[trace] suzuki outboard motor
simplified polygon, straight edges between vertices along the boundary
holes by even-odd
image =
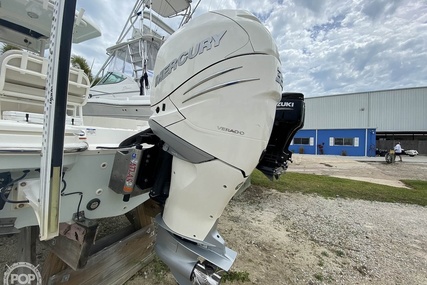
[[[272,180],[277,179],[287,168],[287,161],[291,161],[292,154],[288,149],[291,142],[297,131],[302,128],[304,124],[305,112],[304,95],[300,93],[283,92],[281,101],[277,104],[276,113],[273,130],[266,150],[263,154],[257,168]]]
[[[259,160],[269,141],[275,119],[276,107],[281,98],[282,80],[278,50],[269,32],[257,18],[246,11],[223,10],[210,12],[194,19],[176,32],[163,44],[158,53],[154,70],[154,81],[152,85],[151,102],[153,113],[149,120],[151,131],[162,140],[162,149],[172,156],[164,164],[170,175],[164,175],[171,181],[160,186],[165,201],[163,213],[156,218],[158,229],[155,248],[158,256],[168,265],[179,284],[219,284],[220,277],[215,270],[229,270],[237,254],[226,246],[217,229],[218,220],[229,201],[244,183],[258,164]],[[154,183],[153,196],[159,197]],[[165,197],[165,184],[170,188]]]

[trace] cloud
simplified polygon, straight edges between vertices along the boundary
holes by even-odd
[[[362,13],[366,14],[368,16],[374,21],[376,21],[386,17],[393,16],[393,15],[402,3],[402,0],[376,0],[372,1],[366,1],[366,2],[362,4]]]
[[[202,0],[194,16],[196,17],[210,10],[225,9],[240,9],[249,10],[261,20],[272,34],[280,52],[285,91],[298,91],[310,96],[421,86],[427,86],[427,3],[423,0],[406,1],[400,0],[343,0],[339,1],[285,0],[272,1],[264,0]],[[73,51],[85,57],[90,64],[95,59],[94,70],[98,69],[106,58],[105,49],[115,43],[134,4],[134,0],[112,1],[93,0],[89,1],[78,0],[78,5],[85,6],[87,15],[98,25],[103,33],[102,37],[74,46]],[[176,28],[177,21],[168,20],[169,24]],[[193,6],[199,1],[193,0]]]

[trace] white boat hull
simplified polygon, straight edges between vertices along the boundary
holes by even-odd
[[[112,118],[120,118],[140,120],[148,120],[152,113],[150,106],[149,98],[147,102],[138,103],[132,104],[126,104],[127,101],[121,101],[117,100],[114,102],[101,102],[89,101],[83,108],[83,114],[86,116],[109,117]]]
[[[125,202],[122,195],[111,190],[108,186],[115,156],[117,150],[110,148],[115,147],[124,139],[136,133],[136,130],[108,129],[96,127],[68,126],[67,130],[76,132],[85,130],[85,138],[79,141],[85,141],[88,148],[83,151],[64,154],[63,165],[63,181],[61,187],[61,193],[59,222],[72,223],[74,215],[78,212],[84,211],[85,218],[96,219],[121,215],[131,210],[148,199],[148,192],[134,197]],[[0,148],[0,174],[10,173],[12,180],[22,176],[25,170],[30,172],[25,177],[13,184],[13,189],[8,195],[8,200],[21,200],[37,196],[40,190],[41,138],[41,125],[33,125],[28,128],[28,123],[21,123],[22,127],[27,126],[25,131],[15,131],[15,148]],[[5,203],[0,212],[0,218],[16,218],[14,227],[18,229],[27,226],[38,225],[37,217],[30,203]],[[33,141],[32,145],[24,145],[20,143],[22,136],[28,141]],[[70,141],[65,141],[65,147],[76,144]],[[100,204],[94,209],[90,208],[95,202]],[[6,121],[1,121],[0,128],[4,125],[8,125]],[[18,123],[12,123],[18,127]]]

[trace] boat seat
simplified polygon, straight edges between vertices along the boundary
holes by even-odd
[[[36,110],[43,112],[43,108],[45,101],[45,88],[47,75],[48,59],[20,50],[10,50],[0,56],[0,111],[4,111],[6,104],[2,104],[3,102],[16,103],[10,105],[14,108],[21,107],[25,109],[14,109],[6,108],[7,111],[28,111],[27,105],[34,105],[40,107]],[[80,69],[70,67],[69,78],[67,101],[67,114],[76,117],[82,118],[82,108],[87,102],[90,86],[90,82],[86,74]]]

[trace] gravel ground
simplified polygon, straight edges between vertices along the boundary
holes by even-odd
[[[296,193],[279,193],[275,191],[252,187],[249,191],[231,203],[224,216],[232,220],[223,224],[225,240],[230,233],[232,238],[241,235],[248,246],[263,249],[259,254],[264,262],[259,263],[260,259],[253,256],[248,258],[246,263],[245,249],[242,248],[240,259],[235,264],[241,270],[250,272],[252,282],[246,284],[427,284],[427,208],[418,206],[340,199],[326,199],[316,196],[309,196]],[[261,266],[263,274],[246,267],[246,264],[250,264],[249,259],[253,260],[254,269]],[[239,234],[234,231],[239,227],[243,231]]]
[[[249,273],[250,281],[233,283],[237,284],[329,284],[427,284],[427,208],[414,205],[363,201],[337,198],[327,199],[314,195],[304,195],[297,193],[280,193],[272,189],[265,189],[253,186],[230,202],[220,219],[219,230],[230,247],[239,253],[231,270]],[[427,180],[427,158],[416,159],[408,158],[403,162],[390,165],[385,163],[383,158],[374,158],[361,162],[349,157],[340,157],[296,155],[290,171],[351,178],[400,187],[399,179],[414,179]],[[126,284],[157,284],[172,285],[176,284],[168,272],[160,276],[156,267],[151,264]]]
[[[231,270],[249,273],[249,281],[232,283],[245,285],[254,284],[379,284],[383,285],[396,284],[427,284],[427,208],[418,206],[342,199],[327,199],[313,195],[306,195],[295,193],[280,193],[272,189],[265,189],[253,186],[230,202],[220,220],[219,229],[228,246],[239,253]],[[165,272],[160,276],[156,265],[150,265],[129,281],[126,285],[143,284],[153,284],[176,285],[171,275]]]
[[[423,180],[427,181],[427,156],[410,157],[406,156],[403,157],[403,162],[398,162],[391,164],[386,163],[384,157],[354,157],[332,156],[325,156],[303,155],[297,154],[293,156],[294,158],[294,163],[290,164],[288,171],[292,172],[309,173],[321,175],[325,175],[364,181],[398,187],[406,187],[399,180],[406,179]]]
[[[230,247],[239,253],[231,270],[249,273],[249,281],[232,283],[237,284],[334,284],[427,284],[427,207],[402,204],[385,203],[343,199],[327,199],[313,195],[304,195],[296,193],[280,193],[272,189],[266,189],[253,186],[241,195],[234,198],[226,208],[220,220],[219,230]],[[360,180],[371,179],[379,184],[389,180],[392,184],[401,179],[414,179],[427,180],[427,162],[406,160],[402,163],[390,165],[378,161],[358,162],[351,158],[335,157],[296,156],[294,163],[290,165],[290,171],[294,171],[326,175],[350,177]],[[170,273],[159,265],[159,262],[153,262],[128,281],[127,285],[140,284],[149,285],[153,284],[176,285]],[[16,252],[14,245],[16,237],[0,237],[0,267],[14,262]],[[39,254],[41,263],[44,255],[43,249]]]

